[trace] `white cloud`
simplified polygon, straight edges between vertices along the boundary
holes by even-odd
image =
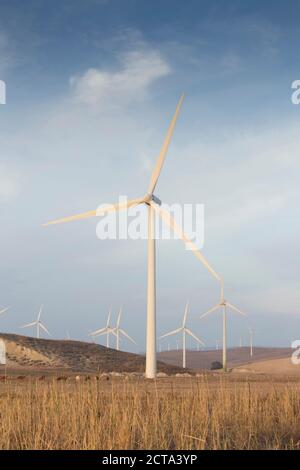
[[[171,70],[167,62],[158,51],[145,49],[143,50],[135,50],[122,54],[119,58],[120,66],[118,70],[112,71],[108,71],[101,69],[91,68],[81,75],[72,77],[70,81],[75,101],[88,105],[97,105],[107,103],[111,100],[115,103],[127,103],[133,101],[138,101],[146,96],[150,86],[157,80],[170,74]]]
[[[298,177],[300,166],[298,156],[299,139],[297,123],[293,122],[288,126],[278,122],[274,128],[261,130],[258,126],[247,132],[242,129],[227,129],[218,130],[219,139],[216,139],[214,130],[199,137],[195,131],[184,139],[190,143],[181,148],[174,148],[172,157],[177,166],[176,173],[172,174],[173,166],[169,166],[169,176],[161,187],[175,200],[200,202],[206,204],[206,224],[211,233],[217,229],[222,230],[222,235],[237,232],[246,227],[253,227],[253,222],[257,221],[260,226],[265,217],[273,217],[273,221],[279,215],[291,213],[295,203],[300,194]],[[174,187],[174,182],[179,171],[182,185]],[[192,174],[196,176],[196,181],[201,178],[201,185],[193,184],[193,178]]]

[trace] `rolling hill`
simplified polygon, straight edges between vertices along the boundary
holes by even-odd
[[[31,373],[40,371],[49,372],[58,370],[73,373],[129,372],[144,372],[145,366],[145,357],[139,355],[108,348],[97,344],[71,340],[59,340],[39,339],[20,335],[0,333],[0,338],[3,339],[6,345],[7,371],[26,372]],[[174,374],[178,372],[182,372],[182,368],[158,362],[158,371],[170,374]]]
[[[290,358],[292,349],[288,348],[273,348],[257,347],[253,348],[253,357],[250,357],[249,348],[247,347],[243,347],[241,348],[233,348],[227,350],[228,366],[231,368],[268,360],[284,358]],[[217,361],[222,362],[222,350],[209,350],[207,351],[187,351],[187,365],[190,369],[201,370],[206,369],[204,370],[210,369],[212,362]],[[173,351],[165,351],[158,354],[159,360],[174,366],[181,366],[182,362],[182,351]]]
[[[232,370],[235,372],[250,374],[256,374],[275,375],[273,374],[284,376],[300,376],[300,366],[292,363],[290,357],[284,357],[284,358],[264,360],[255,362],[237,367]]]

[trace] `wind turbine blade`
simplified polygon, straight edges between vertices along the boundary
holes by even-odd
[[[182,328],[177,328],[179,329],[174,330],[163,335],[158,338],[161,339],[162,339],[169,336],[179,333],[181,330],[182,332]]]
[[[131,341],[132,343],[136,344],[136,343],[124,330],[120,328],[119,330],[121,334]]]
[[[214,312],[216,310],[220,308],[222,306],[219,304],[213,307],[209,310],[200,316],[200,318],[203,318]]]
[[[184,93],[180,99],[173,117],[169,128],[164,142],[159,155],[155,166],[152,173],[148,189],[148,195],[152,195],[155,189],[166,155],[173,133],[176,122],[184,99]]]
[[[113,333],[116,337],[115,328],[103,328],[95,331],[88,334],[91,336],[95,336],[94,337],[112,333],[112,335]]]
[[[221,277],[215,272],[206,259],[198,249],[195,244],[191,241],[174,219],[168,212],[152,202],[149,202],[154,209],[161,217],[172,229],[185,243],[190,249],[193,253],[204,265],[217,280],[221,282]]]
[[[28,324],[26,324],[22,326],[19,327],[21,328],[25,328],[33,326],[34,326],[38,323],[35,321],[33,322],[32,322]]]
[[[50,333],[45,326],[41,323],[39,323],[40,327],[50,336],[52,335]]]
[[[102,328],[97,330],[96,330],[90,333],[89,332],[89,336],[96,336],[106,333],[108,329],[106,328]]]
[[[183,321],[183,327],[185,327],[187,318],[188,310],[189,306],[189,302],[187,302],[185,308],[184,316]]]
[[[0,311],[0,315],[3,314],[10,309],[10,307],[6,307],[8,308],[5,308]]]
[[[116,328],[118,329],[119,328],[122,312],[122,307],[120,307],[120,308],[117,320],[117,324]]]
[[[236,307],[230,303],[226,301],[227,306],[230,307],[230,308],[238,313],[243,316],[247,316],[247,314],[243,312]]]
[[[120,211],[141,203],[144,202],[144,199],[136,199],[132,200],[129,200],[123,203],[118,203],[113,205],[109,205],[106,207],[100,208],[75,215],[66,217],[45,223],[43,226],[45,226],[57,224],[64,223],[76,220],[85,219],[92,217],[101,216],[114,211]]]
[[[110,323],[111,313],[111,307],[108,314],[108,316],[106,326],[106,328],[108,328]]]
[[[206,344],[201,340],[190,330],[186,328],[185,330],[189,335],[195,339],[195,341],[196,341],[204,346]]]
[[[40,307],[38,315],[37,322],[39,322],[43,308],[43,303]]]

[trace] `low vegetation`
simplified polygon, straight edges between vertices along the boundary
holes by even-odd
[[[212,381],[204,376],[185,378],[162,378],[153,383],[140,378],[109,378],[97,380],[93,377],[89,381],[71,379],[66,381],[58,381],[51,378],[44,380],[27,379],[19,382],[16,378],[0,384],[0,449],[298,449],[300,445],[300,392],[298,382],[290,383],[249,382],[245,381],[235,382],[223,377],[217,377]]]

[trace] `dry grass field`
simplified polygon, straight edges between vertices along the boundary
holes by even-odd
[[[7,449],[286,449],[300,449],[300,387],[297,378],[284,379],[260,376],[241,377],[237,375],[208,374],[197,377],[164,377],[154,382],[145,380],[141,377],[103,377],[98,380],[92,376],[87,382],[83,379],[76,381],[74,376],[65,381],[58,381],[53,377],[46,377],[43,381],[28,377],[24,380],[12,378],[0,384],[0,449]]]
[[[156,381],[145,380],[142,375],[145,361],[144,357],[84,342],[36,339],[18,335],[0,334],[6,343],[8,364],[6,369],[0,366],[0,449],[220,449],[300,449],[300,369],[290,363],[290,350],[256,348],[254,352],[255,361],[249,361],[249,349],[229,350],[229,361],[233,371],[227,374],[205,370],[220,355],[220,351],[189,352],[188,359],[194,370],[184,376],[180,364],[181,352],[161,355],[170,364],[159,363],[160,376]]]

